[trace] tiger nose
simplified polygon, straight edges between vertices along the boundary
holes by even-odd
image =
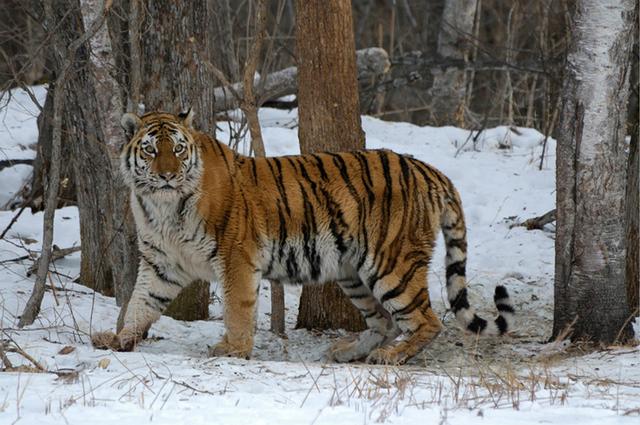
[[[165,173],[160,173],[159,176],[166,181],[170,181],[171,180],[175,177],[175,173],[169,172],[163,172]]]

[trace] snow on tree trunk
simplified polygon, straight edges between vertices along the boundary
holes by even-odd
[[[632,45],[632,25],[634,17],[634,0],[577,0],[575,15],[574,44],[570,53],[567,74],[563,89],[564,100],[558,137],[557,160],[557,215],[554,336],[562,335],[567,327],[572,326],[571,339],[585,339],[606,343],[629,336],[628,318],[630,314],[625,294],[624,206],[627,153],[624,140],[625,132],[626,102],[628,98],[630,62],[629,50]]]
[[[438,40],[437,52],[442,58],[460,60],[466,60],[468,55],[468,47],[470,43],[465,41],[473,32],[475,17],[478,4],[478,0],[445,0]],[[462,126],[464,122],[464,102],[466,95],[466,88],[467,84],[465,70],[455,67],[450,67],[445,69],[433,68],[434,81],[430,92],[432,103],[432,111],[438,125],[457,125]]]
[[[351,4],[350,0],[297,0],[296,5],[296,47],[298,67],[299,137],[302,152],[355,150],[364,148],[364,135],[361,128],[357,79],[355,45],[352,25]],[[297,328],[332,329],[343,328],[353,330],[366,329],[363,318],[336,284],[332,283],[322,286],[305,286],[302,291],[297,324]]]

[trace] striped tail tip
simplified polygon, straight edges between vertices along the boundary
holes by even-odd
[[[512,323],[515,315],[515,311],[508,293],[505,287],[501,285],[495,287],[494,302],[498,311],[498,317],[494,320],[499,335],[503,335],[508,332],[512,327]]]
[[[505,287],[500,285],[495,288],[494,301],[499,315],[492,321],[488,321],[475,313],[473,308],[470,307],[466,299],[466,289],[463,289],[458,296],[455,304],[453,303],[457,318],[467,332],[480,335],[487,336],[491,335],[496,336],[505,334],[511,330],[515,311],[512,305],[511,300]]]

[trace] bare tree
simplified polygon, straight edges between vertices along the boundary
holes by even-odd
[[[298,0],[296,4],[296,47],[298,67],[299,136],[302,153],[364,149],[364,135],[361,128],[355,54],[355,46],[351,13],[351,4],[349,0],[310,1]],[[362,317],[336,284],[332,283],[324,286],[305,286],[301,295],[297,327],[324,329],[343,328],[353,330],[361,330],[367,328]]]
[[[465,40],[473,34],[475,20],[479,2],[478,0],[445,0],[438,37],[437,52],[442,58],[467,61],[471,43]],[[464,125],[464,113],[467,82],[465,70],[455,67],[448,67],[443,69],[434,68],[432,72],[434,76],[432,88],[430,92],[431,98],[434,103],[432,107],[433,112],[439,124],[451,124]]]
[[[141,82],[141,99],[147,110],[163,110],[175,113],[190,107],[196,112],[195,125],[202,131],[213,134],[215,126],[214,103],[214,75],[205,64],[212,61],[212,38],[210,37],[213,11],[208,2],[183,2],[146,0],[142,4],[145,12],[144,19],[139,22],[130,22],[129,26],[140,25],[140,33],[145,33],[141,38],[142,65]],[[204,319],[208,317],[209,291],[209,282],[198,281],[185,288],[164,313],[174,318],[184,320]],[[153,31],[145,31],[144,28],[153,28]],[[121,319],[125,310],[120,313]]]
[[[105,3],[93,20],[86,32],[80,30],[73,34],[77,28],[71,27],[69,32],[64,30],[56,31],[53,43],[56,60],[58,64],[58,76],[55,83],[56,93],[53,98],[52,115],[52,140],[51,165],[46,188],[46,196],[45,211],[43,223],[43,237],[41,258],[39,259],[36,280],[32,294],[20,318],[19,327],[32,324],[40,311],[45,288],[45,281],[48,273],[53,237],[53,220],[57,203],[60,175],[62,122],[66,96],[65,95],[66,86],[69,82],[74,65],[77,64],[76,55],[78,51],[103,25],[105,16],[109,9],[111,3]],[[45,3],[45,22],[50,31],[59,26],[62,20],[55,15],[54,8],[50,3]],[[74,34],[78,37],[73,39]]]
[[[574,43],[569,56],[569,66],[563,90],[564,103],[561,114],[557,154],[557,215],[554,336],[561,335],[572,325],[572,339],[587,339],[597,342],[610,343],[619,338],[624,339],[630,336],[629,318],[630,312],[626,302],[625,279],[624,220],[619,216],[624,207],[627,155],[624,148],[626,104],[619,99],[628,99],[630,64],[630,51],[633,42],[634,0],[577,0],[575,14]]]
[[[640,304],[640,234],[639,230],[640,214],[640,156],[638,151],[639,127],[640,114],[638,101],[640,85],[640,77],[638,33],[638,22],[636,18],[634,33],[635,43],[632,51],[631,94],[628,110],[628,128],[631,135],[629,158],[627,169],[626,210],[625,226],[626,230],[626,267],[625,272],[627,292],[627,298],[631,312],[637,317]],[[636,15],[638,12],[639,3],[636,3]]]

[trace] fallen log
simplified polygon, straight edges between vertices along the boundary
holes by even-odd
[[[297,67],[290,67],[269,74],[263,79],[256,79],[254,84],[257,98],[261,103],[287,95],[295,94],[297,90]],[[356,51],[356,62],[359,81],[363,82],[382,75],[388,71],[390,64],[387,52],[383,49],[374,47]],[[244,96],[242,83],[234,83],[230,87],[222,86],[214,89],[215,107],[217,111],[221,111],[238,108],[242,97]],[[234,95],[234,91],[238,94],[238,98]]]

